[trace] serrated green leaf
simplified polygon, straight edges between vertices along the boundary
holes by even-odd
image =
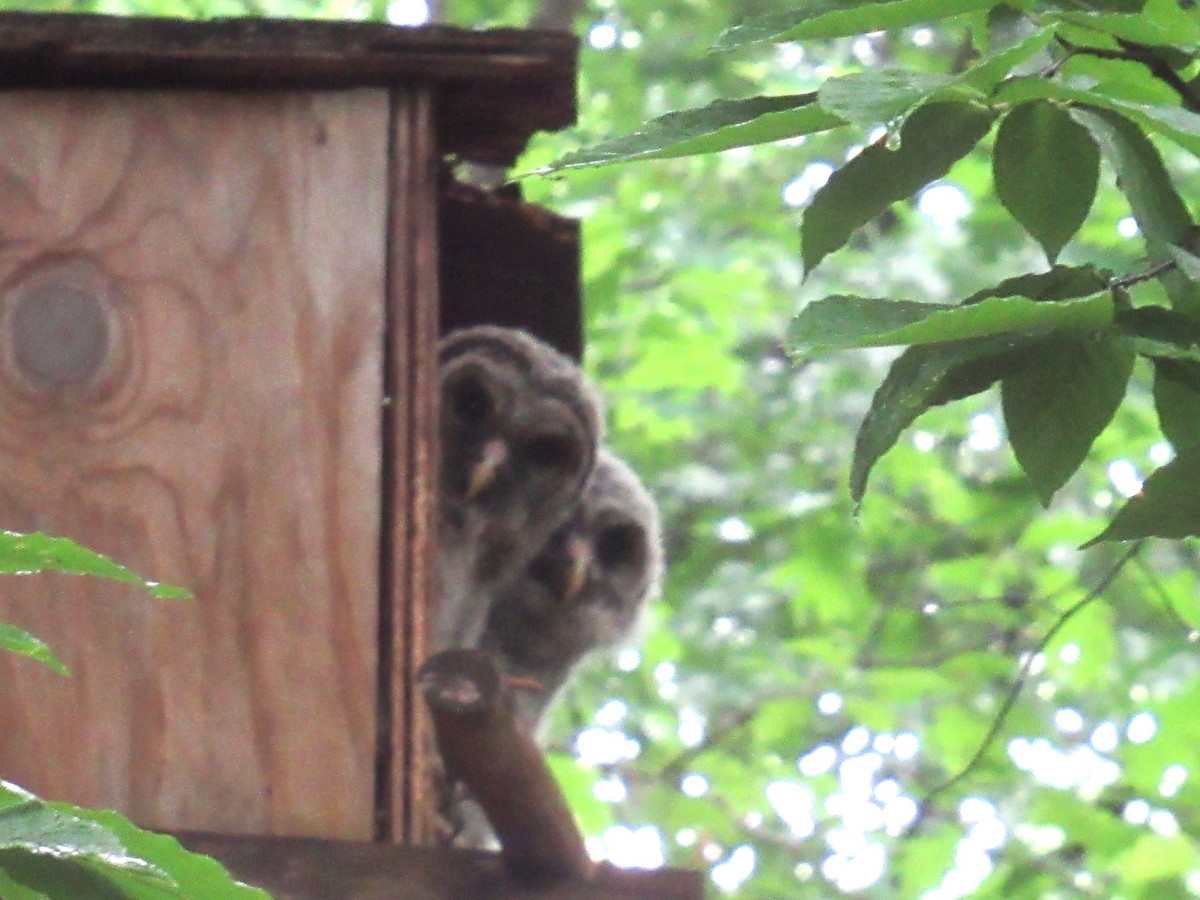
[[[0,622],[0,650],[12,652],[38,661],[43,663],[61,675],[69,675],[69,671],[55,655],[46,643],[28,632],[10,624]]]
[[[1040,301],[1061,301],[1082,298],[1107,290],[1110,282],[1108,274],[1087,265],[1081,266],[1056,265],[1044,273],[1029,273],[1005,279],[996,285],[978,291],[962,301],[962,306],[980,302],[990,297],[1023,297]]]
[[[1090,210],[1097,188],[1099,172],[1099,151],[1088,130],[1076,122],[1064,108],[1052,103],[1036,101],[1017,106],[1004,117],[998,130],[993,157],[993,170],[997,195],[1012,215],[1041,245],[1049,261],[1054,262],[1062,248],[1078,230]]]
[[[1062,63],[1059,72],[1065,83],[1077,88],[1105,95],[1115,99],[1139,103],[1172,105],[1177,101],[1178,95],[1168,85],[1152,76],[1146,66],[1128,59],[1100,57],[1080,53],[1069,57]]]
[[[174,837],[143,831],[113,811],[84,809],[63,803],[48,803],[10,783],[0,781],[0,870],[12,880],[53,900],[169,900],[200,898],[207,900],[270,900],[266,892],[236,882],[216,860],[184,850]]]
[[[89,550],[66,538],[49,536],[39,532],[24,534],[0,530],[0,574],[28,574],[46,571],[56,571],[68,574],[94,576],[142,586],[156,597],[167,599],[183,599],[191,596],[189,592],[181,588],[143,580],[128,569],[99,554]]]
[[[737,147],[767,143],[835,128],[845,124],[844,120],[820,107],[815,93],[793,95],[755,97],[736,100],[718,100],[703,107],[669,113],[645,124],[639,132],[615,138],[566,154],[539,173],[609,165],[637,160],[661,159],[718,152]]]
[[[923,106],[913,112],[901,130],[901,144],[897,150],[889,150],[883,142],[874,143],[837,171],[816,194],[804,214],[801,227],[804,267],[809,272],[828,254],[844,245],[855,230],[875,217],[894,202],[907,197],[948,171],[952,165],[969,152],[988,130],[994,117],[991,110],[964,103],[937,102]]]
[[[1200,362],[1186,360],[1154,359],[1153,396],[1161,432],[1177,451],[1200,444]]]
[[[994,0],[864,0],[814,0],[804,6],[751,19],[729,29],[718,38],[713,50],[723,51],[762,41],[806,40],[848,36],[921,24],[970,12],[987,9],[995,5]]]
[[[1080,298],[1051,303],[1019,296],[993,296],[972,303],[953,306],[847,296],[835,296],[821,299],[805,307],[792,322],[788,331],[789,349],[797,355],[808,356],[839,349],[904,344],[925,344],[1002,334],[1030,334],[1052,330],[1089,330],[1106,326],[1114,320],[1114,303],[1111,293],[1107,290]]]
[[[828,79],[821,86],[818,92],[818,102],[823,109],[845,120],[865,127],[891,123],[922,103],[952,82],[948,76],[899,69],[873,68],[864,71]]]
[[[1018,461],[1044,505],[1083,461],[1096,436],[1106,427],[1123,398],[1135,355],[1105,335],[1090,337],[1056,335],[1045,343],[1041,352],[1018,371],[1002,380],[1001,399],[1008,435]]]
[[[894,446],[901,433],[919,416],[932,407],[982,391],[1013,370],[1034,343],[1031,339],[1021,339],[1005,335],[908,348],[894,363],[874,396],[856,437],[850,482],[851,496],[856,503],[862,501],[871,470],[881,457]]]
[[[1116,330],[1114,334],[1121,344],[1136,353],[1149,358],[1200,361],[1200,323],[1188,316],[1168,308],[1152,305],[1124,310],[1116,315]]]
[[[41,892],[53,900],[84,897],[106,900],[180,898],[178,886],[165,872],[129,854],[118,839],[107,829],[58,810],[30,795],[21,796],[13,786],[0,782],[0,851],[0,867],[9,878],[24,886]]]
[[[1080,89],[1042,78],[1023,77],[1008,80],[996,91],[995,102],[1002,104],[1017,104],[1036,99],[1053,99],[1065,102],[1105,108],[1121,114],[1148,130],[1169,138],[1196,156],[1200,156],[1200,115],[1176,106],[1140,103],[1118,99],[1099,92]]]
[[[209,900],[270,900],[269,894],[260,888],[252,887],[237,881],[219,861],[199,853],[192,852],[183,847],[175,837],[141,829],[114,811],[81,808],[61,803],[48,803],[53,809],[99,825],[115,836],[129,853],[152,864],[178,884],[182,897]]]
[[[1143,45],[1187,49],[1194,49],[1200,45],[1200,26],[1183,9],[1177,0],[1147,0],[1142,10],[1132,13],[1108,11],[1065,11],[1058,14],[1059,19],[1077,26]]]
[[[1145,480],[1141,493],[1129,499],[1105,530],[1083,546],[1088,547],[1102,541],[1124,541],[1152,537],[1177,539],[1200,534],[1200,505],[1196,493],[1200,480],[1200,447],[1192,446],[1181,450],[1174,460],[1154,472]]]
[[[1116,174],[1118,186],[1126,196],[1142,234],[1176,245],[1186,240],[1192,225],[1191,216],[1175,188],[1157,149],[1140,129],[1125,117],[1110,110],[1091,108],[1075,108],[1071,114],[1089,130]]]

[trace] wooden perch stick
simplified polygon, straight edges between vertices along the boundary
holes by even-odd
[[[483,650],[451,650],[434,655],[419,669],[418,682],[432,713],[437,745],[449,777],[462,782],[482,808],[501,843],[501,858],[512,877],[523,880],[593,879],[595,871],[569,808],[533,739],[519,731],[512,716],[511,694],[492,655]]]

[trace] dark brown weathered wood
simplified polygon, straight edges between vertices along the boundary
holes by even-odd
[[[436,199],[438,162],[431,92],[426,90],[393,91],[391,131],[393,152],[389,176],[390,195],[385,340],[386,397],[385,402],[383,577],[381,631],[379,758],[376,811],[379,839],[426,843],[433,837],[436,806],[432,799],[429,757],[432,741],[427,717],[414,695],[415,674],[426,653],[427,616],[431,594],[435,530],[438,290],[438,247],[436,235]]]
[[[490,192],[445,179],[439,200],[440,268],[443,331],[484,323],[523,328],[578,360],[583,348],[581,305],[579,222],[521,202],[518,196]]]
[[[418,685],[431,709],[438,748],[448,778],[462,784],[485,813],[500,842],[506,869],[517,879],[542,883],[566,878],[591,881],[595,871],[569,808],[533,739],[518,728],[514,718],[510,690],[493,656],[484,650],[450,650],[430,658],[418,673]]]
[[[244,89],[279,88],[319,89],[420,84],[436,90],[439,151],[486,163],[510,163],[534,131],[563,128],[575,118],[575,38],[561,33],[500,30],[478,32],[442,27],[405,28],[376,23],[234,19],[199,22],[164,19],[52,14],[0,13],[0,87],[95,87]]]
[[[474,851],[384,845],[354,842],[283,838],[238,838],[222,835],[191,833],[178,835],[185,847],[220,858],[237,878],[270,891],[276,900],[700,900],[704,892],[700,873],[678,869],[620,870],[599,866],[595,883],[569,879],[550,885],[531,886],[512,882],[496,854]]]

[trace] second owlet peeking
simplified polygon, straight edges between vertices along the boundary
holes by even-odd
[[[493,601],[481,645],[497,653],[507,674],[537,680],[542,690],[516,692],[518,721],[529,734],[535,731],[545,711],[580,659],[594,648],[615,645],[629,636],[647,600],[657,591],[663,567],[663,549],[657,507],[633,471],[626,464],[606,450],[600,450],[593,474],[576,509],[514,582]]]
[[[440,466],[437,577],[438,602],[432,651],[477,645],[491,600],[502,587],[521,572],[576,503],[593,467],[603,424],[598,396],[572,360],[522,331],[484,325],[449,333],[439,345],[440,385]]]

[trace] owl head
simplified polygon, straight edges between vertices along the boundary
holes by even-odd
[[[501,593],[491,608],[483,644],[498,652],[509,671],[541,680],[546,688],[542,708],[556,688],[565,681],[571,667],[592,648],[620,643],[632,630],[646,601],[657,593],[663,566],[662,541],[657,507],[633,471],[617,457],[601,449],[591,477],[574,512],[553,534],[517,580]]]
[[[443,526],[459,534],[472,546],[471,579],[480,586],[495,583],[516,563],[518,571],[574,505],[592,469],[601,429],[600,400],[575,362],[525,332],[490,325],[453,332],[440,343],[440,438],[439,511]]]

